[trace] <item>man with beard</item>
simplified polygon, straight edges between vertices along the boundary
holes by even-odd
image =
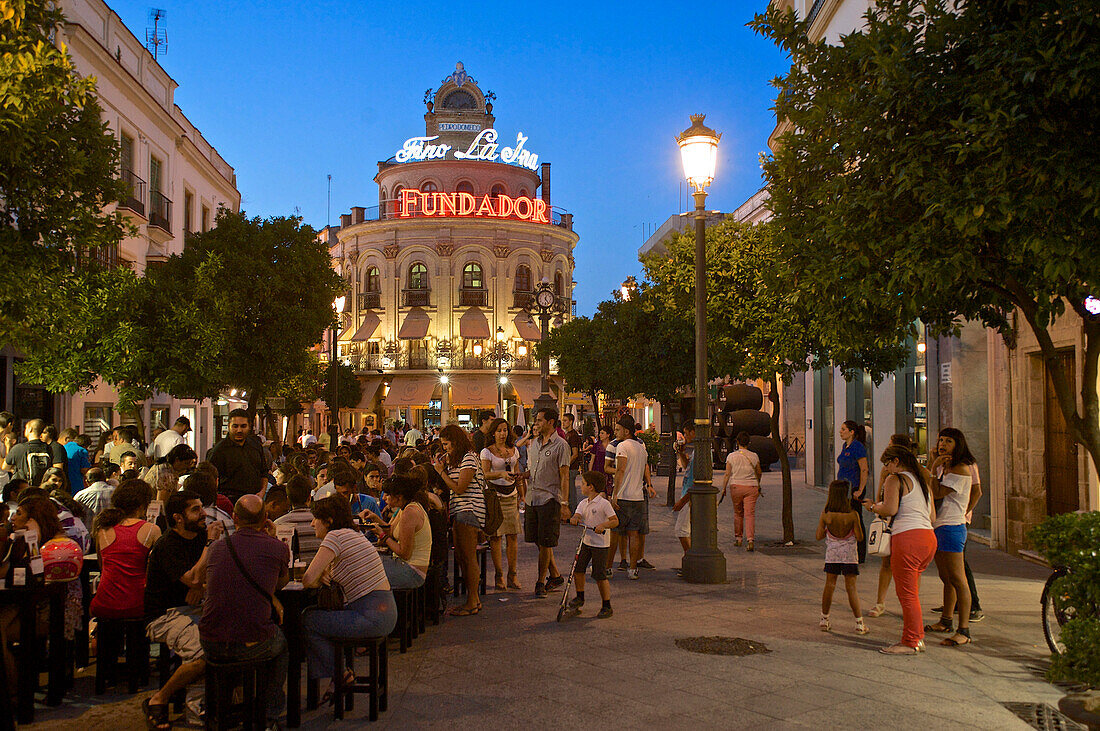
[[[271,457],[259,438],[252,431],[252,422],[246,409],[234,409],[229,414],[228,435],[212,447],[205,458],[218,469],[218,491],[234,503],[245,494],[261,494],[267,485],[267,478],[272,462]]]
[[[144,603],[148,638],[153,642],[163,642],[182,659],[182,664],[161,688],[142,703],[150,727],[167,730],[171,727],[168,718],[168,706],[172,695],[202,677],[205,669],[205,660],[201,643],[198,623],[201,617],[204,594],[204,578],[199,566],[206,548],[222,535],[223,527],[215,523],[208,528],[202,502],[198,494],[185,489],[171,494],[164,509],[171,528],[151,547],[148,558]],[[189,696],[188,707],[193,714],[197,713],[196,705]]]

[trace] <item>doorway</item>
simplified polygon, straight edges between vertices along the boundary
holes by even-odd
[[[1077,444],[1059,406],[1051,374],[1056,369],[1066,375],[1072,393],[1076,393],[1074,352],[1070,350],[1057,354],[1053,361],[1048,363],[1045,373],[1045,471],[1047,490],[1047,510],[1049,515],[1073,512],[1079,509],[1078,464]]]

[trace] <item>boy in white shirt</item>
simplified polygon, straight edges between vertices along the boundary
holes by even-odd
[[[606,475],[593,471],[583,473],[583,497],[570,520],[571,525],[582,524],[588,528],[585,532],[574,575],[577,596],[567,606],[578,613],[585,602],[585,583],[584,572],[591,560],[592,577],[596,582],[602,601],[602,606],[596,618],[610,618],[613,613],[610,601],[610,583],[607,577],[607,566],[610,541],[606,531],[618,525],[618,519],[614,508],[606,497]]]

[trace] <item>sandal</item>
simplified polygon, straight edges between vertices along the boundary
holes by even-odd
[[[920,653],[920,649],[899,643],[888,647],[880,648],[879,652],[883,654],[892,655],[914,655]]]
[[[482,607],[480,604],[471,609],[464,607],[458,607],[448,610],[447,615],[456,617],[476,615],[480,612]]]
[[[522,586],[518,584],[517,577],[515,573],[509,573],[507,583],[507,588],[513,590],[522,590]]]
[[[507,587],[506,586],[504,580],[503,575],[498,573],[495,577],[495,589],[498,591],[505,591]]]
[[[927,632],[948,633],[954,631],[953,622],[949,621],[945,622],[942,620],[934,624],[924,626],[924,630]]]
[[[168,731],[171,727],[171,723],[169,719],[169,704],[150,704],[151,696],[142,701],[142,707],[145,717],[146,723],[148,728],[154,731]]]
[[[941,646],[954,647],[969,644],[972,642],[971,636],[968,628],[959,628],[954,636],[943,640],[940,644]]]
[[[885,609],[884,604],[876,604],[868,611],[866,616],[872,618],[876,618],[881,616],[885,613]]]

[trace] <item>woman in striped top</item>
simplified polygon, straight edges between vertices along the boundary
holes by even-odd
[[[348,500],[340,495],[333,495],[312,503],[311,511],[314,517],[311,524],[321,542],[316,555],[307,569],[302,581],[304,587],[317,587],[323,584],[337,583],[343,588],[345,603],[343,609],[333,610],[310,608],[303,612],[303,625],[307,641],[308,671],[312,679],[331,677],[335,666],[335,645],[329,640],[387,636],[396,625],[397,608],[381,559],[373,544],[355,528]]]
[[[480,463],[466,431],[457,425],[446,425],[439,436],[445,450],[433,464],[437,472],[450,491],[450,505],[455,546],[456,561],[460,562],[467,589],[467,600],[464,606],[452,609],[450,613],[455,616],[464,616],[476,614],[482,609],[478,591],[480,578],[476,552],[479,533],[485,522],[485,505],[479,475]]]

